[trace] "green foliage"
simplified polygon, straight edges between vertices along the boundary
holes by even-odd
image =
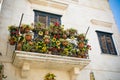
[[[55,78],[56,76],[52,73],[47,73],[44,78],[44,80],[57,80]]]
[[[27,34],[26,32],[24,33],[25,32],[20,32],[19,37],[15,37],[18,35],[16,33],[14,40],[16,41],[14,42],[20,41],[22,44],[22,49],[19,50],[28,51],[32,51],[36,52],[45,53],[47,54],[48,53],[56,54],[66,56],[75,56],[73,57],[81,56],[81,54],[87,54],[89,49],[91,49],[90,45],[88,45],[88,38],[87,40],[85,36],[82,32],[82,34],[78,34],[77,30],[72,28],[65,30],[63,25],[59,25],[59,23],[55,22],[57,23],[52,24],[48,27],[46,27],[42,24],[40,23],[36,23],[34,27],[35,28],[30,31],[27,31]],[[27,40],[24,35],[28,34],[29,32],[34,33],[35,38],[31,40]],[[32,26],[25,24],[24,24],[20,27],[26,28],[30,28]],[[15,28],[16,30],[16,27],[14,26],[12,26],[9,31],[10,31]],[[49,32],[46,32],[47,31]],[[32,43],[34,44],[31,44]]]

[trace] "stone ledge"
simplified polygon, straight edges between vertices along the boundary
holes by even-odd
[[[54,8],[58,9],[63,10],[67,9],[68,5],[68,4],[63,2],[50,0],[27,0],[30,1],[32,3],[40,5]]]
[[[30,64],[34,64],[36,65],[31,65],[32,68],[32,66],[35,67],[39,67],[43,68],[48,66],[44,66],[47,64],[52,66],[48,67],[54,69],[54,68],[57,69],[69,70],[68,71],[73,67],[79,67],[81,69],[85,67],[85,66],[89,64],[90,60],[88,59],[77,58],[73,57],[61,56],[56,55],[44,54],[32,52],[19,51],[15,51],[15,55],[14,57],[13,64],[18,67],[22,67],[23,63],[25,62],[29,62]],[[60,64],[59,66],[55,64]],[[42,66],[39,66],[40,64]],[[39,65],[38,64],[39,62]]]
[[[102,26],[111,28],[112,27],[112,23],[99,20],[93,19],[90,20],[92,24]]]
[[[62,70],[67,71],[71,74],[69,75],[73,75],[72,78],[73,78],[77,78],[73,76],[77,74],[78,74],[79,70],[83,69],[86,66],[90,63],[90,60],[89,59],[85,59],[72,57],[62,56],[54,55],[46,54],[31,52],[19,51],[15,51],[14,56],[13,63],[16,67],[21,68],[21,77],[26,78],[28,75],[25,74],[29,74],[31,68],[47,69]],[[72,80],[74,79],[70,79]]]

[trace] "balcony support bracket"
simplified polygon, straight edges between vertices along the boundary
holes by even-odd
[[[69,71],[70,76],[70,80],[78,80],[76,79],[79,73],[80,69],[77,67],[75,67]]]
[[[22,79],[23,78],[27,78],[28,75],[29,77],[30,68],[30,64],[28,62],[24,62],[22,67],[21,74]]]

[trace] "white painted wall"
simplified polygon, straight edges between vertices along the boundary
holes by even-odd
[[[92,49],[93,50],[89,51],[91,62],[87,67],[80,71],[79,75],[77,78],[77,80],[89,80],[89,74],[91,70],[94,72],[96,80],[120,80],[120,61],[119,63],[120,58],[119,56],[110,55],[106,54],[101,54],[101,52],[99,44],[97,35],[95,31],[98,30],[102,31],[107,32],[113,33],[113,37],[116,48],[118,52],[118,55],[120,54],[120,46],[119,44],[120,40],[120,36],[111,11],[109,8],[108,4],[106,1],[108,0],[90,0],[92,1],[86,0],[78,0],[81,2],[77,3],[71,2],[66,10],[62,13],[60,11],[51,9],[47,7],[39,6],[41,5],[32,4],[27,0],[4,0],[0,16],[0,52],[1,52],[3,56],[1,58],[0,56],[0,61],[4,60],[2,61],[8,62],[8,63],[4,63],[5,67],[5,75],[9,76],[4,80],[41,80],[43,79],[43,75],[50,71],[55,73],[58,77],[57,76],[57,80],[60,80],[64,78],[64,80],[69,80],[69,77],[67,72],[63,71],[59,71],[43,69],[31,69],[29,78],[27,79],[22,79],[20,76],[20,70],[12,65],[12,63],[9,63],[11,60],[12,52],[14,49],[14,47],[9,45],[8,44],[8,36],[9,34],[8,29],[8,25],[13,25],[11,24],[19,25],[20,18],[22,14],[23,13],[24,13],[24,17],[22,23],[26,23],[30,24],[30,23],[34,22],[34,14],[33,9],[41,10],[43,11],[56,13],[61,14],[63,15],[62,20],[62,24],[64,24],[66,29],[72,27],[78,30],[78,32],[83,33],[85,33],[89,25],[90,27],[89,31],[87,35],[87,36],[92,47]],[[103,21],[112,23],[112,27],[106,27],[97,25],[93,25],[90,21],[91,19],[95,19]]]

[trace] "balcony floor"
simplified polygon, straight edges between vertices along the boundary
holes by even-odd
[[[19,67],[19,68],[23,66],[24,62],[25,62],[29,63],[31,68],[37,68],[52,69],[63,70],[68,71],[75,67],[77,67],[81,70],[82,69],[89,64],[90,60],[88,59],[78,58],[74,57],[60,56],[56,55],[46,54],[31,52],[19,51],[15,51],[15,54],[13,64],[18,67]]]

